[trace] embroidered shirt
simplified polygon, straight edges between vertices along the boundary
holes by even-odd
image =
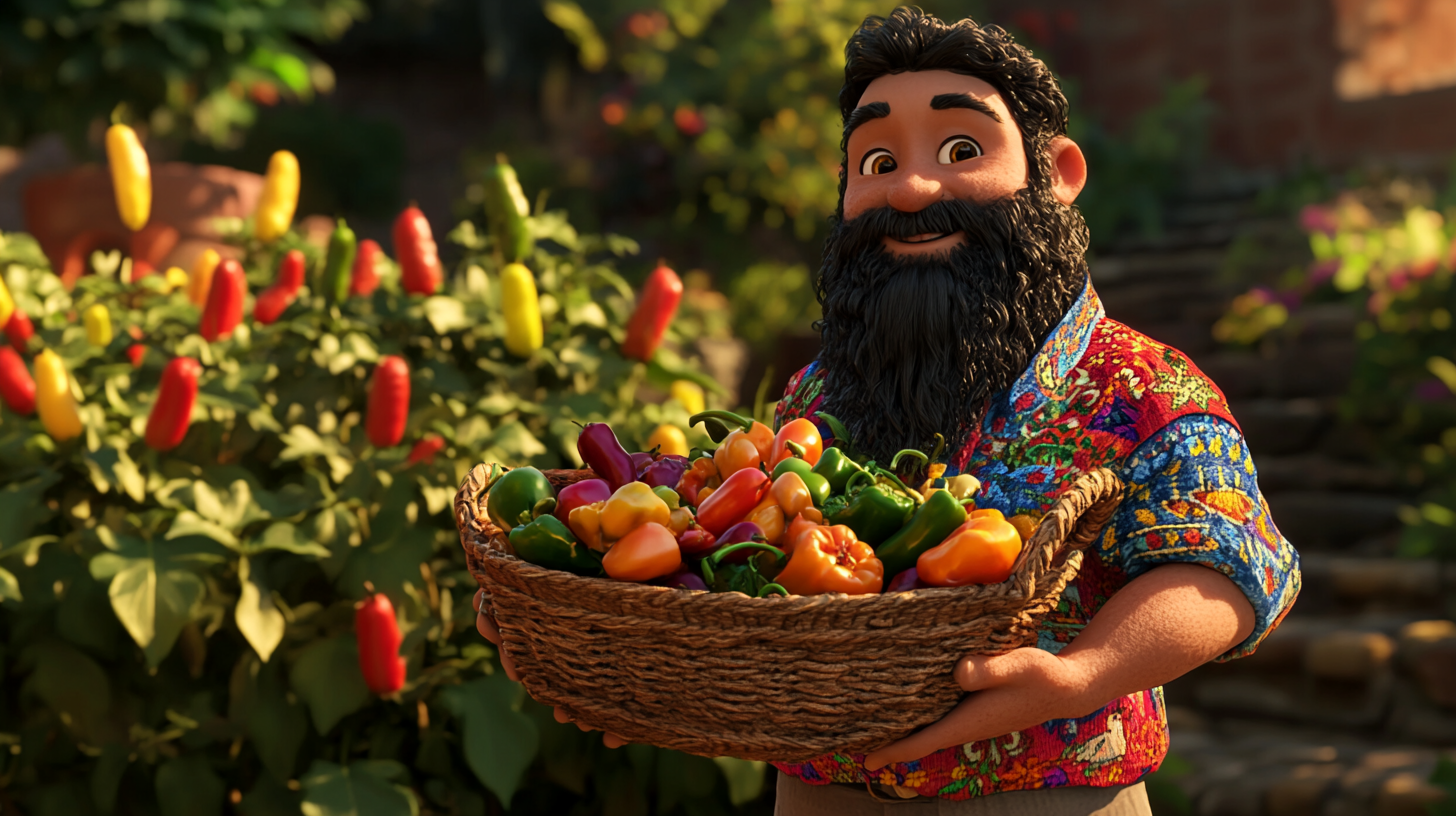
[[[1055,608],[1040,625],[1037,646],[1055,653],[1068,644],[1115,591],[1151,568],[1166,563],[1198,563],[1221,571],[1245,593],[1257,616],[1253,634],[1218,660],[1250,654],[1290,608],[1300,588],[1297,553],[1276,529],[1257,486],[1255,465],[1221,392],[1185,355],[1108,318],[1090,282],[1012,388],[994,399],[979,429],[950,461],[947,476],[966,471],[982,481],[977,507],[993,507],[1007,514],[1043,514],[1084,471],[1111,467],[1126,484],[1126,497]],[[1158,767],[1167,751],[1168,740],[1162,690],[1155,688],[1121,697],[1088,717],[1048,723],[993,739],[942,750],[916,761],[890,766],[868,776],[880,782],[914,789],[919,795],[960,799],[1006,791],[1069,785],[1129,785]],[[776,415],[776,425],[819,411],[825,371],[815,362],[792,377]],[[810,783],[859,782],[865,778],[861,755],[836,754],[802,763],[778,765],[780,770]]]

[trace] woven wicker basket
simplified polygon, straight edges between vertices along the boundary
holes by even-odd
[[[507,537],[486,515],[485,465],[467,475],[456,498],[455,513],[470,570],[486,594],[483,608],[492,614],[529,694],[540,702],[564,708],[577,722],[616,733],[627,739],[706,756],[729,755],[747,759],[799,761],[834,752],[862,752],[895,740],[947,714],[964,695],[951,676],[956,662],[967,653],[1000,653],[1035,642],[1035,622],[1053,606],[1081,564],[1081,549],[1094,540],[1121,500],[1122,484],[1108,469],[1089,472],[1061,495],[1023,551],[1011,578],[1001,584],[859,596],[836,595],[751,598],[739,593],[707,593],[582,577],[536,566],[512,556]],[[589,470],[547,470],[546,476],[556,488],[594,475]]]

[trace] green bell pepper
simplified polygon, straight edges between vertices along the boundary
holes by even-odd
[[[602,574],[601,555],[578,541],[566,526],[554,516],[549,514],[540,516],[529,523],[515,527],[509,534],[509,540],[517,556],[535,565],[585,575],[598,575]]]
[[[845,492],[849,479],[858,472],[863,472],[863,468],[847,456],[844,451],[837,447],[831,447],[824,450],[819,460],[812,468],[812,472],[824,477],[828,481],[832,494],[841,494]]]
[[[848,495],[832,498],[825,503],[823,510],[827,522],[832,525],[844,524],[855,532],[857,538],[873,547],[878,545],[899,531],[910,517],[915,508],[914,500],[883,485],[872,484],[852,490]],[[867,472],[864,477],[855,482],[872,480]]]
[[[967,511],[948,491],[940,490],[932,493],[914,514],[907,525],[876,548],[876,556],[883,562],[885,577],[889,579],[915,565],[921,554],[942,542],[967,519]]]
[[[802,476],[802,478],[811,495],[815,507],[822,507],[825,501],[829,499],[831,492],[829,482],[819,474],[811,472]]]
[[[543,499],[554,499],[554,492],[546,478],[539,469],[529,467],[511,469],[497,479],[487,495],[487,512],[492,521],[503,530],[511,530],[518,525],[531,520],[521,518],[523,513],[530,513]]]
[[[786,472],[794,472],[802,478],[812,472],[812,466],[806,461],[797,457],[791,456],[780,461],[771,474],[771,479],[775,480]]]

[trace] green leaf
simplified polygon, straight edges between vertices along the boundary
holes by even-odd
[[[4,568],[0,568],[0,602],[7,600],[21,601],[23,600],[18,580],[14,574]]]
[[[288,522],[276,522],[268,527],[261,536],[251,541],[241,549],[250,555],[269,550],[278,550],[318,558],[326,558],[331,554],[328,548],[311,539],[305,531]]]
[[[199,536],[213,540],[230,548],[236,548],[240,545],[233,533],[219,525],[204,519],[199,515],[189,510],[180,511],[165,535],[168,540],[191,536]]]
[[[26,648],[20,655],[20,669],[30,672],[22,688],[22,699],[33,695],[40,698],[51,711],[69,715],[73,728],[94,745],[100,742],[101,730],[106,726],[105,719],[110,707],[110,687],[107,675],[97,663],[78,649],[57,641],[42,641]]]
[[[343,718],[367,704],[371,697],[360,670],[357,642],[353,635],[345,635],[315,642],[302,652],[290,671],[289,679],[292,687],[308,706],[316,729],[321,734],[326,734]]]
[[[419,804],[413,792],[404,785],[394,784],[394,780],[408,778],[408,772],[400,763],[388,760],[365,760],[341,766],[321,760],[316,760],[300,781],[305,791],[302,813],[306,816],[418,816]]]
[[[730,801],[735,806],[739,806],[758,798],[763,792],[766,763],[762,761],[752,761],[729,757],[715,757],[714,761],[722,771],[728,783]]]
[[[216,774],[203,756],[195,754],[168,760],[157,769],[155,784],[158,802],[162,816],[209,816],[214,813],[220,816],[226,791],[223,780]]]
[[[239,564],[240,595],[235,612],[235,619],[239,629],[257,653],[260,659],[266,663],[284,636],[286,622],[282,613],[274,603],[270,589],[251,566],[248,557],[242,557]]]
[[[109,596],[116,615],[136,643],[145,651],[149,666],[156,667],[170,651],[183,626],[193,619],[198,605],[206,594],[206,588],[200,577],[189,570],[176,568],[173,558],[164,557],[159,560],[155,544],[144,541],[139,555],[133,558],[123,554],[104,553],[93,558],[90,565],[92,576],[98,580],[110,579]]]
[[[433,296],[426,299],[423,306],[425,316],[438,335],[444,335],[452,331],[470,327],[474,322],[466,315],[464,304],[452,297],[444,296]]]
[[[712,393],[719,395],[725,395],[727,390],[711,376],[690,366],[666,348],[660,348],[652,360],[647,366],[647,379],[650,384],[665,392],[670,391],[672,382],[678,380],[687,380],[695,383]]]
[[[104,747],[92,773],[91,782],[92,798],[97,810],[108,815],[114,811],[119,786],[129,763],[127,748],[118,743],[110,743]]]
[[[508,808],[525,772],[534,760],[539,744],[539,734],[535,723],[520,710],[523,690],[501,672],[467,683],[442,690],[439,699],[463,722],[463,738],[466,761],[478,779]]]
[[[254,655],[245,655],[236,666],[230,682],[229,718],[247,734],[263,764],[277,781],[282,782],[291,778],[294,771],[297,754],[306,736],[307,718],[303,705],[290,698],[281,663],[264,665]]]
[[[8,549],[17,545],[28,538],[34,526],[50,518],[52,514],[43,500],[45,492],[61,480],[58,474],[47,471],[41,476],[31,480],[10,485],[0,490],[0,548]]]

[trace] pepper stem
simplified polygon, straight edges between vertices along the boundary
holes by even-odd
[[[919,460],[923,464],[928,466],[930,462],[930,458],[923,452],[917,449],[903,449],[895,454],[892,459],[890,466],[890,470],[896,470],[902,457],[907,456],[911,456]]]
[[[784,444],[787,449],[797,458],[802,459],[806,458],[807,451],[804,446],[791,440],[786,440]]]
[[[756,596],[760,598],[766,597],[771,594],[779,595],[787,598],[790,594],[781,584],[771,582],[760,588]]]
[[[753,541],[745,541],[728,546],[717,551],[704,560],[705,566],[711,561],[715,565],[721,562],[724,557],[737,551],[754,549],[775,554],[777,564],[782,564],[787,560],[788,556],[783,550],[777,547],[763,542]]]

